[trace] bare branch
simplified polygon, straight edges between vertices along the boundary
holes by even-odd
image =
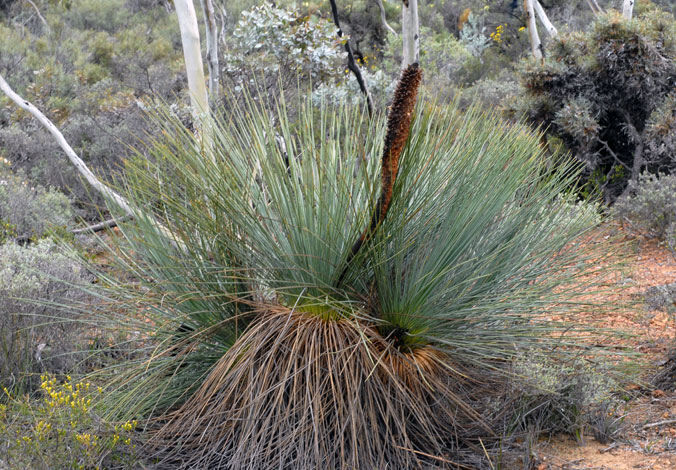
[[[615,161],[626,169],[631,172],[632,170],[627,164],[620,160],[616,153],[611,149],[606,141],[602,140],[599,138],[595,139],[603,145]]]
[[[526,10],[528,22],[528,27],[530,39],[532,53],[534,57],[538,60],[542,60],[544,56],[542,49],[542,44],[539,37],[538,33],[535,19],[534,4],[534,0],[524,0],[524,9]]]
[[[597,16],[600,14],[604,14],[605,12],[600,6],[597,2],[596,0],[586,0],[586,1],[593,13]]]
[[[38,17],[49,32],[50,28],[44,17],[41,14],[38,8],[35,3],[31,0],[26,0],[26,2],[30,4],[32,6],[36,13]]]
[[[12,101],[35,117],[52,135],[68,157],[71,162],[76,168],[93,187],[107,198],[111,200],[127,214],[133,214],[133,210],[126,199],[115,192],[99,180],[76,153],[68,143],[61,132],[57,128],[43,113],[27,100],[22,99],[19,95],[14,92],[1,75],[0,78],[0,88]]]
[[[72,234],[94,233],[110,228],[117,227],[118,223],[122,222],[131,218],[129,215],[123,217],[117,218],[112,218],[108,220],[82,228],[72,230]]]
[[[592,0],[596,8],[601,14],[605,14],[605,10],[598,4],[597,0]]]
[[[383,25],[388,31],[389,32],[395,35],[397,35],[396,31],[388,24],[386,17],[386,12],[383,4],[383,0],[376,0],[380,10],[381,18]]]
[[[348,56],[348,67],[355,76],[359,85],[361,92],[365,95],[369,116],[372,116],[374,111],[373,106],[372,99],[360,69],[356,62],[349,42],[349,38],[346,37],[344,46]],[[340,26],[337,7],[336,0],[330,0],[330,2],[335,26],[336,24],[338,37],[343,38],[343,32]]]
[[[82,176],[86,179],[88,183],[108,200],[112,202],[129,216],[142,217],[147,216],[135,208],[123,197],[98,179],[68,143],[63,135],[59,130],[41,111],[28,101],[23,99],[16,93],[11,88],[0,74],[0,88],[13,102],[36,118],[52,135],[62,149],[66,154],[68,158]],[[175,244],[179,243],[170,231],[160,223],[153,219],[150,219],[160,232]]]

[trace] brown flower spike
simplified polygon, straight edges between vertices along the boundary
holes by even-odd
[[[338,286],[342,282],[350,263],[361,247],[371,236],[379,224],[383,222],[389,209],[392,199],[393,190],[399,167],[399,159],[408,139],[419,87],[422,79],[422,71],[418,63],[413,63],[403,71],[396,88],[388,117],[387,128],[382,158],[381,179],[381,193],[373,214],[371,222],[352,247],[344,268],[338,280]]]

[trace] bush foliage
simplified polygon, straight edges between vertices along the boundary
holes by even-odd
[[[5,388],[3,392],[3,402],[0,406],[0,463],[14,469],[49,470],[56,468],[67,470],[126,469],[139,468],[136,446],[132,441],[137,422],[131,421],[115,424],[102,422],[93,408],[92,399],[105,393],[102,389],[84,381],[75,381],[68,375],[62,380],[44,373],[40,378],[40,388],[37,396],[13,395]]]
[[[15,239],[25,242],[32,239],[38,239],[44,236],[48,230],[60,230],[72,225],[73,221],[73,216],[69,199],[61,193],[51,188],[46,189],[40,185],[33,185],[21,170],[16,176],[10,170],[0,168],[0,223],[5,228],[0,228],[0,242]]]
[[[614,201],[626,188],[629,181],[636,181],[642,171],[676,171],[676,161],[673,156],[674,100],[672,95],[676,85],[676,23],[672,15],[656,10],[651,10],[629,23],[614,13],[600,17],[591,30],[561,35],[550,44],[544,65],[531,64],[522,76],[529,98],[523,105],[529,119],[545,128],[550,135],[558,137],[577,159],[586,164],[586,179],[591,191],[602,189],[608,201]]]
[[[39,373],[48,371],[64,373],[72,369],[83,357],[79,352],[85,348],[84,328],[77,310],[73,310],[72,306],[88,298],[80,286],[90,278],[82,266],[60,251],[54,242],[48,239],[23,247],[11,242],[0,245],[0,369],[2,373],[0,385],[14,391],[20,392],[33,389],[39,382]]]
[[[613,214],[623,222],[628,222],[631,227],[645,235],[659,238],[667,241],[672,248],[676,245],[676,175],[653,174],[645,173],[640,176],[638,183],[630,183],[628,194],[619,199],[613,207]]]

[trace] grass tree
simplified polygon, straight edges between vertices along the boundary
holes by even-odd
[[[153,210],[154,217],[171,227],[172,240],[147,218],[124,223],[116,252],[118,267],[133,276],[129,285],[102,273],[103,295],[122,303],[102,314],[97,324],[117,333],[130,332],[116,349],[134,345],[127,361],[115,368],[106,395],[110,413],[147,418],[159,458],[189,468],[266,469],[342,468],[349,469],[449,467],[467,449],[477,449],[492,438],[492,426],[502,415],[483,401],[508,370],[510,359],[534,349],[576,353],[569,320],[589,284],[591,245],[570,244],[593,224],[589,211],[575,211],[562,192],[578,175],[572,165],[553,173],[545,168],[538,135],[524,126],[510,126],[475,107],[462,114],[454,105],[425,104],[414,109],[421,72],[415,64],[403,71],[387,121],[380,114],[370,119],[363,108],[315,106],[309,101],[296,103],[293,121],[282,98],[273,114],[253,101],[232,104],[231,112],[214,126],[214,159],[204,158],[198,139],[167,111],[157,116],[166,131],[129,167],[125,183],[130,201]]]

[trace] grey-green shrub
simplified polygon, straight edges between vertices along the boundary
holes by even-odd
[[[613,215],[624,223],[628,223],[630,227],[649,236],[667,240],[672,245],[676,239],[676,175],[652,174],[644,173],[639,178],[638,183],[631,183],[628,193],[618,200],[612,210]]]
[[[277,7],[270,3],[265,3],[242,13],[242,18],[233,32],[233,39],[224,60],[224,70],[236,85],[236,90],[253,85],[276,86],[280,80],[284,86],[295,85],[298,79],[311,80],[315,83],[327,82],[332,83],[341,76],[344,64],[345,55],[334,25],[328,20],[305,15],[297,8],[286,9]]]
[[[28,180],[22,171],[15,174],[0,168],[0,222],[12,227],[12,234],[16,237],[24,239],[37,239],[43,237],[49,228],[66,227],[73,223],[73,216],[69,199],[63,194],[52,188],[45,188],[39,184],[35,185]],[[0,227],[0,241],[2,241],[2,232]],[[9,238],[6,234],[4,238]]]
[[[71,352],[77,349],[82,328],[74,321],[79,315],[67,306],[85,300],[86,294],[75,286],[86,282],[89,276],[84,268],[61,251],[55,242],[49,239],[43,239],[24,248],[10,241],[0,246],[0,385],[10,388],[29,388],[37,384],[40,372],[63,372],[70,369],[78,360]]]
[[[560,432],[571,433],[579,440],[583,439],[584,429],[589,426],[596,435],[596,427],[604,427],[604,434],[613,434],[612,428],[598,421],[598,410],[616,410],[618,403],[613,394],[618,388],[618,383],[603,370],[603,365],[594,364],[583,360],[569,361],[571,360],[558,361],[551,354],[532,352],[516,357],[513,363],[512,370],[514,374],[513,391],[510,396],[517,397],[519,403],[515,410],[513,427],[517,430],[525,431],[530,427],[551,432]]]

